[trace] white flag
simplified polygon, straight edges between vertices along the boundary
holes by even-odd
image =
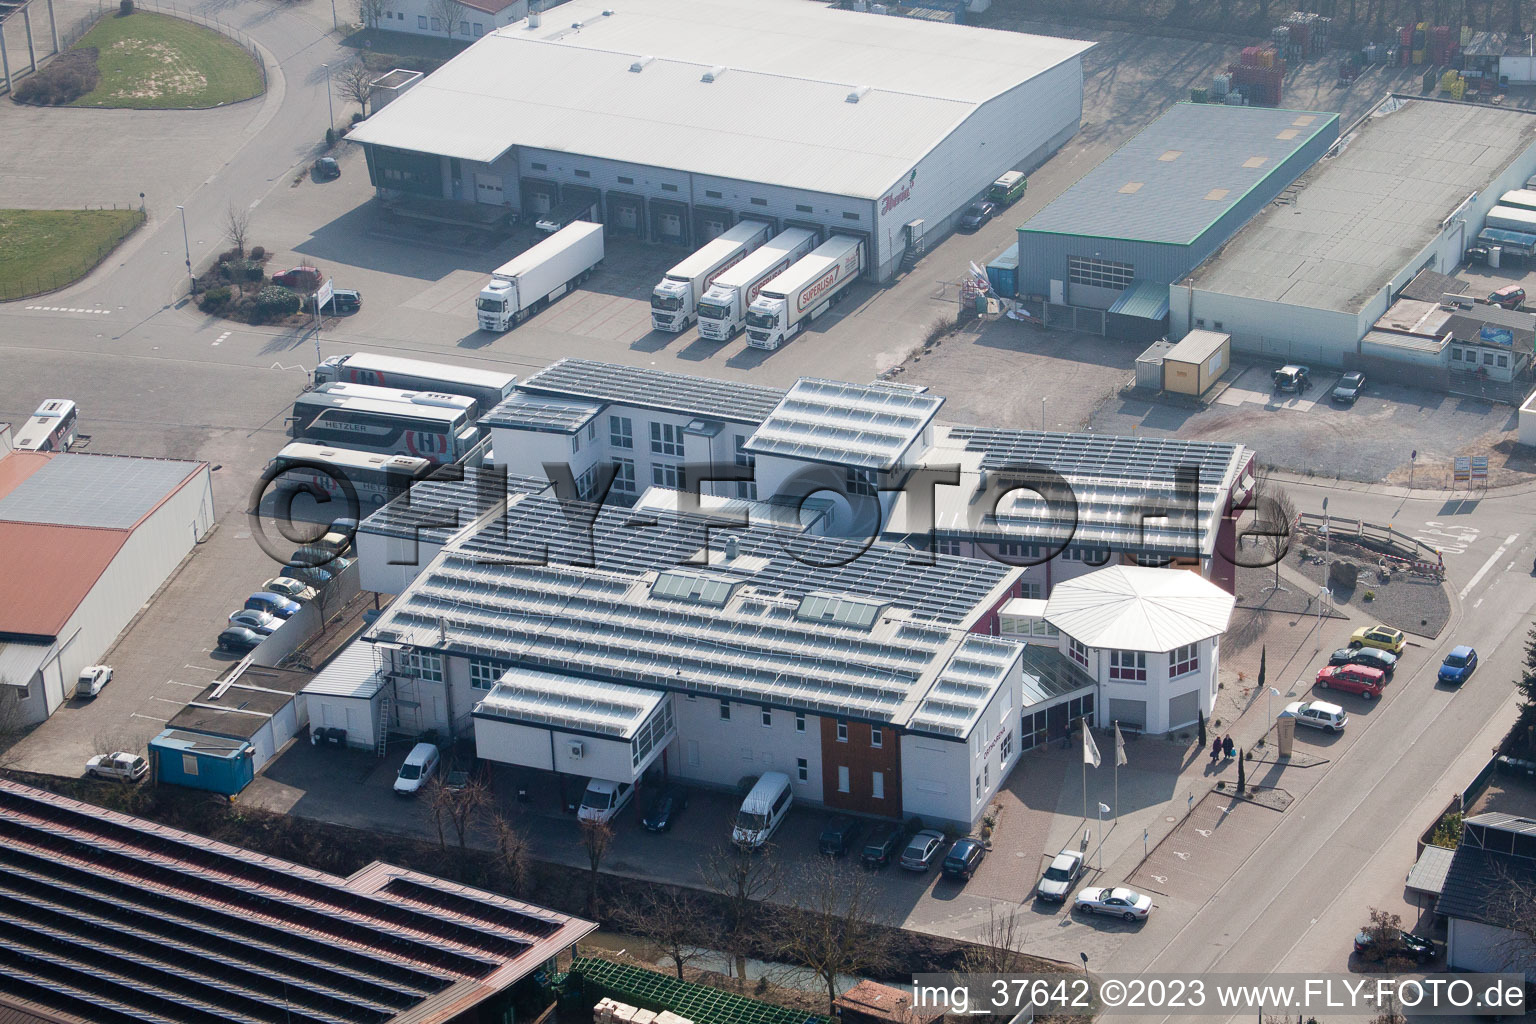
[[[1082,721],[1083,747],[1083,758],[1084,764],[1090,764],[1096,768],[1100,766],[1101,760],[1099,751],[1089,731],[1085,717]]]
[[[1116,766],[1123,766],[1128,764],[1128,760],[1125,751],[1124,740],[1117,721],[1114,726],[1115,736],[1116,758]]]

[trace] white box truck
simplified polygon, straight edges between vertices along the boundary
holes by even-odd
[[[764,244],[748,256],[719,275],[700,300],[697,308],[700,337],[720,341],[729,340],[743,327],[747,310],[764,286],[812,250],[816,241],[816,233],[802,228],[790,228]]]
[[[837,234],[764,286],[749,308],[746,319],[748,343],[751,347],[773,350],[796,334],[810,321],[822,315],[863,271],[865,264],[865,246],[861,239]]]
[[[1536,210],[1500,205],[1493,208],[1486,217],[1486,228],[1530,233],[1536,233]]]
[[[651,302],[653,329],[677,333],[685,330],[697,318],[696,305],[715,278],[758,248],[771,235],[771,227],[763,222],[743,220],[709,242],[667,272],[653,290]]]
[[[579,284],[604,257],[603,227],[599,224],[579,220],[540,242],[493,272],[491,280],[480,292],[476,302],[479,327],[484,330],[505,332]]]

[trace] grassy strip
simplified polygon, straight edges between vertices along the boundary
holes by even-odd
[[[104,16],[76,45],[98,49],[99,85],[73,102],[73,106],[140,109],[207,108],[252,98],[265,91],[261,70],[252,55],[228,37],[190,21],[141,11],[125,16]]]
[[[86,275],[146,218],[138,209],[102,210],[0,210],[0,300],[14,299],[58,289]]]

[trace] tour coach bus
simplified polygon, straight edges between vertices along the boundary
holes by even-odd
[[[294,439],[385,454],[409,455],[438,463],[454,463],[464,458],[477,442],[479,433],[466,409],[359,397],[347,394],[331,394],[323,389],[302,394],[295,402],[291,423],[291,435]]]
[[[278,491],[293,491],[314,488],[333,500],[344,501],[348,499],[348,487],[360,506],[364,508],[380,506],[398,496],[412,484],[427,477],[435,467],[427,459],[409,456],[392,455],[300,442],[287,444],[267,465],[267,478],[274,481]]]
[[[482,414],[487,413],[512,393],[516,380],[515,374],[360,352],[326,359],[316,368],[314,376],[316,385],[334,382],[360,384],[414,391],[446,392],[475,399]]]

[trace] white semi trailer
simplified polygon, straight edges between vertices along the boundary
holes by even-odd
[[[746,312],[763,287],[812,250],[816,241],[816,233],[802,228],[790,228],[771,239],[738,263],[719,275],[700,300],[697,307],[700,337],[708,340],[727,341],[744,327]]]
[[[749,347],[774,350],[797,333],[809,322],[822,315],[861,274],[865,266],[865,246],[863,241],[854,237],[838,235],[833,237],[764,286],[749,308],[746,319],[746,328]]]
[[[480,329],[504,332],[575,287],[604,257],[603,227],[599,224],[579,221],[565,227],[494,271],[491,280],[481,291],[475,302]]]
[[[676,333],[685,330],[697,317],[696,307],[701,297],[718,275],[735,265],[759,247],[771,234],[770,226],[759,221],[743,220],[709,242],[667,272],[653,290],[651,302],[653,329]]]

